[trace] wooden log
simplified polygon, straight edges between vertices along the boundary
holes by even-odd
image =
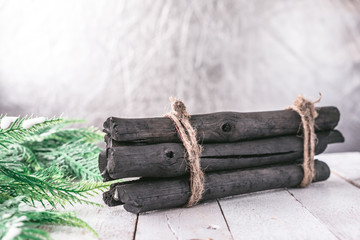
[[[201,166],[205,172],[237,169],[289,162],[293,162],[303,156],[303,139],[296,136],[282,136],[279,137],[248,141],[218,144],[203,144],[204,149],[201,156]],[[183,175],[187,173],[187,168],[184,156],[185,150],[182,144],[174,143],[157,144],[140,146],[121,146],[109,148],[107,159],[103,158],[102,162],[99,162],[100,171],[103,173],[104,178],[111,179],[115,179],[131,177],[173,177]],[[331,131],[331,136],[328,131],[317,133],[318,142],[314,153],[319,154],[325,150],[329,141],[331,142],[343,140],[341,133],[337,131]]]
[[[228,142],[233,142],[243,140],[296,134],[299,130],[301,123],[299,115],[292,110],[281,110],[279,111],[257,112],[245,113],[225,112],[197,115],[193,115],[190,120],[191,123],[197,131],[199,141],[203,143]],[[104,122],[104,132],[110,134],[111,138],[123,144],[140,143],[147,143],[180,142],[176,130],[172,121],[167,118],[148,118],[130,119],[111,117]],[[317,109],[319,116],[316,118],[315,125],[317,131],[333,130],[339,121],[340,113],[336,107],[322,107]]]
[[[100,173],[104,171],[106,167],[107,163],[107,153],[108,149],[103,150],[99,155],[98,160],[98,165],[100,172]]]
[[[328,138],[328,144],[337,143],[342,143],[346,140],[345,139],[341,132],[337,130],[334,130],[330,131]]]
[[[118,147],[123,146],[140,146],[147,145],[149,144],[143,143],[132,143],[120,142],[115,140],[111,138],[110,134],[106,134],[104,137],[104,140],[106,144],[106,148]],[[337,143],[344,142],[344,138],[342,134],[337,130],[331,130],[330,132],[329,141],[333,141],[328,143]],[[316,133],[320,132],[322,131],[318,131]],[[298,133],[297,136],[300,136]]]
[[[101,175],[103,178],[104,182],[113,180],[115,180],[110,177],[106,168],[107,164],[107,155],[108,149],[104,149],[99,155],[98,160],[98,165]]]
[[[265,168],[256,168],[252,169],[218,172],[209,173],[205,175],[205,189],[202,200],[203,201],[241,194],[259,191],[280,188],[291,188],[299,185],[303,177],[303,170],[301,166],[296,163],[291,165],[273,166]],[[188,177],[179,177],[181,178],[159,179],[143,179],[114,186],[109,192],[107,192],[107,199],[104,198],[106,204],[110,198],[112,205],[119,205],[124,204],[124,208],[129,212],[136,213],[168,208],[181,207],[187,203],[190,195],[190,189]],[[330,174],[330,170],[326,163],[315,160],[315,177],[313,182],[322,181],[326,180]],[[111,190],[113,195],[108,198]]]

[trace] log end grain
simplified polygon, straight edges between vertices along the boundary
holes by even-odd
[[[124,204],[120,201],[116,201],[114,198],[114,190],[109,190],[111,191],[107,191],[103,193],[103,199],[104,203],[110,207],[121,205]]]
[[[319,131],[321,131],[333,129],[338,125],[340,118],[340,112],[338,108],[333,106],[328,106],[326,107],[320,107],[314,108],[318,111],[318,116],[315,120],[315,129]]]
[[[98,159],[98,165],[100,173],[101,173],[106,169],[107,161],[107,155],[106,151],[108,150],[104,150],[99,154]]]
[[[342,133],[339,131],[335,129],[336,130],[331,131],[329,134],[329,140],[328,142],[329,144],[334,143],[341,143],[345,142],[345,139]]]
[[[326,180],[330,177],[330,172],[331,172],[329,167],[326,163],[321,161],[315,160],[314,163],[315,174],[314,177],[313,182],[325,181]]]

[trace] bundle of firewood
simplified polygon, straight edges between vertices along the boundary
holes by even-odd
[[[204,190],[201,201],[269,189],[299,186],[304,174],[301,166],[304,146],[300,116],[293,110],[276,111],[246,113],[224,112],[191,116],[190,123],[197,132],[197,138],[203,149],[201,156],[201,167],[205,175]],[[186,152],[173,122],[168,118],[155,118],[127,119],[111,117],[105,121],[104,126],[106,149],[99,156],[99,169],[105,181],[116,179],[139,177],[135,180],[126,181],[112,185],[109,191],[104,193],[104,202],[110,206],[123,204],[126,210],[135,213],[165,208],[184,206],[191,195],[188,165],[186,159]],[[317,107],[318,116],[315,120],[315,131],[317,139],[315,150],[316,155],[322,153],[326,148],[328,144],[343,142],[344,138],[340,132],[334,129],[338,123],[340,115],[337,107]],[[315,174],[313,181],[323,181],[329,177],[330,171],[327,165],[323,162],[315,160]]]

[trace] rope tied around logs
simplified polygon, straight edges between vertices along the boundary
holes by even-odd
[[[204,174],[201,168],[200,162],[200,158],[202,150],[202,146],[198,143],[195,130],[192,126],[189,121],[191,117],[186,110],[186,106],[183,102],[172,97],[170,97],[172,110],[164,116],[172,120],[180,138],[186,150],[187,157],[187,162],[190,172],[190,185],[191,195],[185,207],[190,207],[195,205],[202,199],[202,195],[204,191]],[[304,176],[299,186],[304,187],[308,186],[312,181],[314,177],[314,166],[315,144],[317,139],[315,133],[315,119],[317,118],[318,114],[315,108],[315,103],[320,102],[321,98],[321,93],[319,99],[315,101],[311,101],[306,99],[301,95],[298,96],[293,105],[288,108],[297,112],[301,118],[301,125],[303,129],[304,147],[303,166]]]
[[[298,96],[293,105],[288,108],[296,111],[300,116],[303,130],[304,146],[303,165],[304,176],[300,184],[300,187],[305,187],[309,185],[312,181],[314,177],[314,163],[315,147],[315,143],[317,139],[315,132],[315,119],[318,115],[318,114],[315,108],[315,103],[320,102],[321,98],[321,93],[319,93],[320,96],[318,100],[314,101],[314,102],[306,99],[301,95]]]
[[[191,125],[189,119],[192,117],[187,113],[185,104],[183,102],[172,97],[170,97],[171,104],[172,110],[164,116],[172,120],[186,150],[187,156],[187,162],[190,172],[190,186],[191,194],[186,206],[190,207],[195,205],[201,200],[204,189],[204,174],[201,169],[200,162],[200,157],[202,150],[202,146],[198,144],[196,136],[196,131]]]

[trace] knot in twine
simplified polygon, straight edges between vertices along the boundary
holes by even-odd
[[[314,177],[314,167],[315,143],[317,139],[315,133],[315,118],[319,115],[315,109],[315,103],[320,102],[321,98],[321,93],[318,94],[320,95],[319,99],[313,102],[304,98],[302,95],[299,95],[292,106],[288,108],[295,111],[300,115],[302,124],[303,131],[304,145],[303,168],[304,172],[304,176],[300,184],[300,187],[305,187],[309,185],[312,181]]]
[[[196,132],[189,122],[190,116],[187,112],[185,104],[183,102],[172,97],[170,98],[172,110],[164,116],[170,118],[173,122],[178,133],[182,141],[187,153],[187,164],[189,168],[190,172],[190,183],[191,195],[186,206],[190,207],[195,205],[201,200],[204,189],[204,174],[201,169],[200,162],[200,156],[202,151],[202,147],[198,143],[196,137]],[[186,160],[186,153],[185,158]]]

